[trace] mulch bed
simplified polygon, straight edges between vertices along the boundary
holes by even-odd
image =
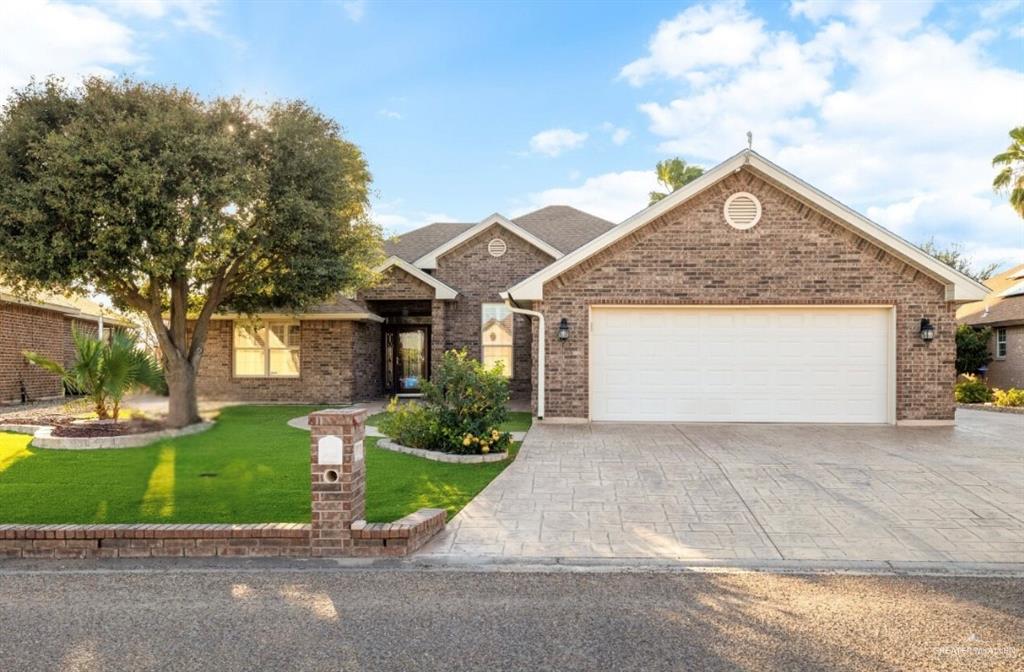
[[[53,426],[52,436],[61,437],[102,437],[132,435],[142,433],[160,431],[168,428],[166,424],[160,421],[139,418],[115,421],[81,421],[69,416],[51,415],[52,416],[12,417],[3,418],[3,423]]]

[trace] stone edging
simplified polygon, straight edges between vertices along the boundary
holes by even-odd
[[[412,448],[398,444],[386,438],[380,438],[377,443],[377,447],[392,451],[411,455],[434,461],[452,463],[487,463],[500,462],[509,458],[509,452],[466,455],[448,453]]]
[[[64,450],[81,450],[114,449],[144,447],[162,439],[176,438],[205,432],[214,426],[215,422],[201,422],[178,429],[171,429],[118,436],[100,437],[58,437],[52,435],[53,427],[47,426],[0,424],[0,431],[29,434],[34,437],[30,445],[34,448]]]
[[[356,546],[356,554],[361,555],[365,552],[375,555],[404,556],[420,548],[436,534],[446,528],[447,510],[423,508],[391,523],[368,523],[363,520],[355,521],[351,528],[352,536]]]
[[[996,406],[993,404],[979,403],[973,404],[961,403],[957,402],[956,406],[963,409],[983,411],[997,413],[1020,414],[1024,414],[1024,407],[1004,407]]]

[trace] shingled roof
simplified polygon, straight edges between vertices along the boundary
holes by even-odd
[[[567,253],[579,247],[613,227],[614,223],[568,206],[554,204],[512,219],[515,224],[563,253]],[[385,254],[397,256],[411,263],[476,225],[472,223],[441,222],[426,225],[385,242]]]
[[[1011,324],[1016,323],[1024,323],[1024,263],[994,276],[983,283],[993,291],[984,300],[963,305],[957,312],[957,321],[974,326]]]

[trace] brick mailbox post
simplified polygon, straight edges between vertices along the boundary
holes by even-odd
[[[392,523],[365,523],[365,456],[364,445],[366,409],[337,409],[313,412],[309,417],[311,437],[311,507],[310,552],[313,557],[346,556],[403,556],[415,550],[445,527],[446,513],[444,509],[422,509]]]

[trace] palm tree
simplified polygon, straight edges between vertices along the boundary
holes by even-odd
[[[688,164],[680,158],[675,158],[661,161],[656,164],[657,181],[667,189],[667,193],[654,191],[649,194],[650,198],[649,206],[661,200],[671,193],[701,176],[705,172],[702,167]]]
[[[1009,132],[1011,142],[1006,151],[999,154],[992,159],[992,166],[1001,168],[993,182],[993,186],[996,191],[1009,193],[1009,203],[1024,218],[1024,126],[1019,126]]]
[[[155,391],[163,391],[166,385],[160,365],[152,356],[139,348],[136,337],[121,331],[114,332],[109,341],[99,339],[75,328],[72,333],[75,353],[74,362],[66,369],[61,363],[34,352],[23,352],[28,361],[61,377],[67,386],[81,391],[90,398],[99,419],[118,419],[121,401],[126,392],[137,387],[146,387]]]

